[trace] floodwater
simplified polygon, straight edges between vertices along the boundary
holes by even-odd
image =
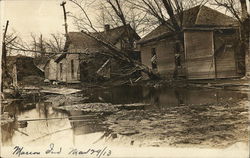
[[[238,142],[248,143],[249,109],[248,94],[234,91],[219,90],[211,89],[188,89],[178,88],[174,89],[164,88],[157,89],[141,87],[118,87],[109,89],[90,90],[67,96],[56,96],[48,95],[43,99],[34,98],[27,100],[18,100],[14,101],[10,104],[2,106],[2,110],[8,113],[17,120],[24,120],[23,122],[17,121],[1,125],[2,141],[2,146],[27,145],[43,146],[51,143],[60,144],[66,146],[76,146],[86,144],[106,144],[118,146],[152,146],[156,147],[167,146],[190,146],[223,148]],[[91,103],[98,103],[107,103],[116,104],[123,104],[144,103],[145,106],[124,109],[106,114],[102,113],[83,112],[78,110],[62,111],[55,110],[53,106],[63,106],[72,104]]]

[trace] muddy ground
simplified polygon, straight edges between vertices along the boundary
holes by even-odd
[[[73,132],[75,136],[84,136],[88,137],[88,134],[101,133],[97,140],[91,143],[100,143],[124,146],[151,146],[158,147],[167,146],[190,147],[207,147],[224,148],[238,142],[248,143],[249,111],[249,94],[247,81],[240,85],[247,89],[241,90],[239,89],[226,89],[217,83],[200,83],[191,87],[184,84],[174,87],[164,86],[164,83],[150,83],[144,84],[147,86],[121,86],[101,89],[99,85],[94,88],[84,88],[79,92],[67,94],[43,93],[38,89],[27,89],[21,96],[19,100],[12,99],[3,103],[2,112],[7,112],[9,116],[5,120],[14,120],[14,122],[5,123],[1,126],[2,134],[2,141],[4,145],[12,145],[23,136],[27,137],[26,143],[34,142],[41,143],[44,139],[49,140],[50,136],[56,137],[63,133],[62,126],[67,125],[67,129]],[[39,128],[44,122],[48,126],[35,133],[31,132],[33,128]],[[64,117],[58,121],[54,119]],[[46,119],[41,121],[35,119]],[[54,85],[48,87],[56,87]],[[75,84],[73,88],[77,88]],[[199,87],[203,84],[203,88]],[[46,89],[45,85],[42,89]],[[230,86],[234,88],[237,86]],[[66,87],[61,85],[60,87]],[[69,136],[65,135],[65,138]]]

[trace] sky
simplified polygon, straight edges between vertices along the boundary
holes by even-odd
[[[51,34],[49,33],[62,32],[63,34],[63,28],[64,30],[63,23],[63,14],[62,7],[60,7],[61,0],[2,0],[2,2],[0,2],[2,14],[1,15],[1,26],[5,25],[7,19],[8,21],[9,19],[9,31],[14,31],[18,33],[22,37],[26,38],[30,36],[31,32],[38,34],[45,34],[45,36]]]
[[[2,31],[7,20],[9,20],[9,32],[15,32],[21,37],[25,39],[30,38],[30,33],[34,33],[38,35],[43,33],[43,36],[48,36],[52,33],[64,33],[64,29],[63,12],[62,8],[60,4],[63,0],[0,0],[0,7],[1,11],[0,18]],[[76,31],[73,25],[72,21],[68,21],[69,31]],[[69,11],[74,11],[75,8],[72,7],[69,2],[66,5],[66,9]],[[95,18],[96,13],[89,11],[90,17]]]
[[[48,36],[52,33],[64,33],[64,25],[63,10],[60,5],[63,0],[0,0],[1,18],[1,26],[3,30],[7,19],[9,22],[9,32],[16,32],[20,36],[24,38],[29,38],[31,33],[39,34],[43,34],[44,36]],[[74,28],[72,22],[68,21],[69,25],[69,31],[74,31]],[[68,7],[66,3],[66,9],[73,9]]]

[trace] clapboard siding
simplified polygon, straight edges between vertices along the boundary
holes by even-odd
[[[210,79],[215,77],[215,67],[213,53],[213,32],[211,31],[187,31],[184,33],[185,47],[186,67],[187,75],[188,79]]]
[[[172,76],[174,72],[175,67],[174,50],[174,43],[167,40],[166,41],[162,41],[159,43],[158,44],[157,51],[158,59],[157,57],[158,65],[158,72],[164,75],[167,75]]]
[[[65,82],[67,81],[67,62],[65,58],[61,60],[57,65],[57,71],[58,69],[57,73],[57,77],[58,81]]]
[[[238,35],[236,29],[230,28],[224,28],[220,29],[211,29],[207,30],[195,29],[186,29],[184,32],[185,60],[181,58],[181,70],[185,70],[182,75],[187,77],[187,79],[207,79],[226,78],[241,77],[242,73],[242,67],[239,61],[241,56],[240,55],[239,46],[237,40]],[[157,72],[161,75],[165,77],[173,77],[175,73],[175,45],[177,41],[175,37],[168,37],[162,40],[150,42],[141,45],[142,63],[152,68],[151,58],[152,56],[151,52],[152,48],[156,48],[157,60]]]
[[[215,56],[216,62],[217,78],[221,78],[236,77],[240,76],[237,72],[237,60],[236,56],[237,50],[237,43],[236,32],[234,31],[227,33],[227,34],[222,31],[216,31],[214,37],[215,35]]]
[[[161,75],[165,77],[173,77],[174,72],[175,68],[175,60],[174,47],[174,43],[175,39],[173,38],[169,39],[165,39],[156,43],[155,42],[147,43],[146,45],[142,45],[141,48],[141,55],[142,63],[150,68],[152,68],[151,59],[152,55],[151,52],[152,48],[155,48],[156,50],[157,62],[157,72]]]
[[[80,80],[80,69],[79,54],[67,54],[66,58],[67,62],[67,81],[68,83],[75,82]],[[72,64],[73,61],[73,66]],[[72,71],[73,69],[73,73]]]

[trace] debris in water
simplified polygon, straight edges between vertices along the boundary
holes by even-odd
[[[76,93],[82,91],[78,89],[61,88],[43,88],[45,89],[41,90],[41,93],[54,94],[64,95]]]
[[[57,110],[70,111],[80,111],[88,113],[94,112],[92,113],[104,113],[102,112],[106,113],[109,112],[107,113],[112,113],[118,111],[118,108],[114,107],[112,104],[108,103],[84,103],[86,104],[69,105],[67,106],[55,107],[53,108]]]

